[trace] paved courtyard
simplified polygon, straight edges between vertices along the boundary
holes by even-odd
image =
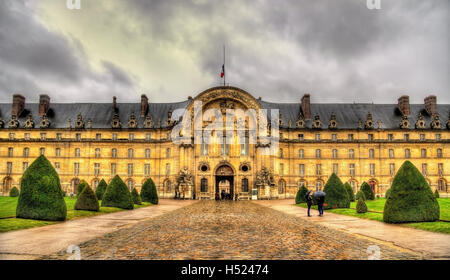
[[[418,254],[397,247],[325,227],[291,215],[251,202],[230,202],[201,201],[182,208],[166,213],[80,244],[82,259],[364,259],[368,258],[367,247],[375,245],[380,248],[381,259],[410,259],[421,258]],[[65,259],[69,256],[62,250],[61,252],[43,257],[47,259]]]

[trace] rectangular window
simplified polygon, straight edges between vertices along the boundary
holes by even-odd
[[[95,151],[95,158],[100,158],[101,156],[101,152],[100,148],[96,148]]]
[[[353,159],[354,157],[354,149],[349,149],[349,158]]]
[[[350,176],[353,176],[351,177],[355,176],[355,164],[349,164],[349,172]]]
[[[321,158],[321,150],[320,149],[316,149],[316,158]]]
[[[410,158],[410,149],[405,149],[405,158]]]
[[[152,134],[148,133],[146,135],[146,139],[145,137],[146,141],[150,141],[151,139],[151,135]]]
[[[9,133],[9,138],[10,140],[14,140],[15,136],[15,134],[13,133]]]
[[[315,139],[316,141],[320,141],[320,139],[321,137],[319,133],[316,133],[315,135]]]
[[[29,155],[29,147],[28,149],[27,147],[23,149],[23,157],[28,157]]]
[[[129,135],[129,141],[134,141],[134,135],[135,134],[131,133]]]
[[[389,165],[390,175],[393,176],[395,175],[395,165],[394,163],[390,163]]]
[[[425,141],[425,134],[420,134],[420,141]]]
[[[130,163],[128,165],[128,173],[127,171],[128,176],[132,176],[133,174],[133,165],[134,164]]]
[[[439,177],[442,177],[443,175],[443,164],[442,163],[438,163],[438,173]]]
[[[168,162],[166,165],[166,176],[170,175],[170,165]]]
[[[46,133],[42,133],[40,134],[41,136],[41,140],[44,140],[42,141],[46,140]]]
[[[369,149],[369,158],[374,158],[374,149]]]
[[[59,162],[55,162],[55,169],[58,174],[60,170],[60,163]]]
[[[409,134],[404,134],[404,139],[405,141],[409,141]]]
[[[25,141],[26,140],[30,140],[30,133],[25,133],[24,136]]]
[[[303,159],[304,157],[304,150],[303,149],[299,149],[299,158]]]
[[[75,157],[80,157],[80,148],[75,148]]]
[[[438,158],[442,158],[442,149],[438,148],[437,151],[437,156]]]
[[[320,176],[322,172],[321,171],[321,164],[316,164],[316,175],[319,176]]]
[[[113,133],[112,135],[112,139],[113,141],[117,141],[118,137],[117,133]]]
[[[333,169],[333,174],[334,172],[337,176],[338,174],[338,164],[336,163],[334,163],[332,167]]]
[[[284,175],[284,164],[282,163],[280,163],[279,167],[280,171],[280,175]]]
[[[148,160],[151,156],[151,150],[150,149],[146,149],[145,152],[145,156]]]
[[[422,165],[422,175],[426,176],[427,174],[427,164],[425,163],[423,164]]]
[[[76,141],[81,141],[81,133],[76,133]]]
[[[389,141],[393,141],[394,139],[393,134],[388,134],[388,139]]]
[[[368,134],[368,139],[369,141],[373,141],[374,139],[374,135],[372,134]]]
[[[111,151],[111,157],[113,158],[117,158],[117,149],[113,148]]]
[[[332,157],[334,158],[338,158],[338,150],[337,149],[333,149],[332,152]]]
[[[77,176],[79,175],[80,171],[80,164],[78,163],[74,163],[74,175]]]
[[[421,149],[421,156],[422,158],[426,158],[427,154],[427,153],[426,149]]]
[[[56,157],[60,157],[61,155],[61,149],[60,148],[56,148],[55,151],[55,155]]]
[[[394,158],[394,150],[393,149],[389,149],[389,158]]]
[[[96,139],[98,141],[102,140],[101,139],[101,135],[102,134],[98,133],[97,132],[95,140]]]
[[[62,134],[61,133],[57,133],[56,135],[56,139],[59,141],[62,140]]]
[[[45,148],[40,148],[40,155],[45,155]]]
[[[12,174],[12,162],[7,162],[7,170],[6,171],[8,175]]]
[[[375,164],[371,164],[369,165],[370,171],[370,175],[373,176],[375,175]]]
[[[171,156],[171,150],[172,149],[168,148],[166,150],[166,158],[170,158]]]
[[[303,141],[304,139],[304,135],[302,134],[298,134],[298,139],[299,141]]]
[[[332,139],[333,141],[337,141],[337,134],[332,134]]]
[[[353,134],[348,134],[348,139],[349,141],[353,141],[354,139]]]
[[[304,176],[305,174],[305,165],[303,164],[299,164],[299,174],[300,176]]]
[[[146,177],[150,176],[150,164],[145,164],[144,167],[144,173]]]
[[[100,163],[94,163],[94,174],[95,176],[99,176],[100,174]]]
[[[11,147],[9,147],[8,150],[8,157],[13,157],[13,153],[14,149]]]
[[[116,163],[111,163],[111,175],[116,175],[117,174]]]
[[[440,141],[441,139],[441,134],[436,134],[435,137],[436,141]]]

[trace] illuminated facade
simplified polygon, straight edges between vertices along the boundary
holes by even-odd
[[[76,184],[81,180],[85,180],[95,187],[103,177],[108,183],[115,174],[119,175],[129,187],[140,187],[147,178],[151,177],[157,186],[160,197],[174,197],[180,171],[186,170],[193,175],[193,186],[187,197],[212,199],[223,190],[242,199],[250,198],[254,189],[259,199],[294,197],[300,185],[304,185],[311,189],[323,187],[330,175],[334,172],[357,191],[364,180],[370,183],[377,194],[383,195],[390,186],[394,175],[405,159],[409,159],[424,174],[432,189],[438,189],[441,193],[446,194],[450,172],[449,149],[450,138],[449,105],[437,104],[435,95],[427,97],[424,104],[410,104],[407,96],[400,97],[397,104],[311,104],[309,95],[305,94],[299,103],[273,103],[254,98],[251,94],[235,87],[215,87],[179,103],[151,103],[144,94],[140,103],[117,103],[114,97],[112,103],[70,104],[52,104],[48,95],[41,95],[39,104],[27,104],[22,96],[14,95],[12,104],[0,104],[0,179],[0,194],[7,195],[13,186],[20,188],[20,182],[23,172],[39,154],[45,154],[59,174],[63,189],[70,193],[74,192]],[[181,120],[173,116],[176,109],[185,109],[193,115],[195,101],[201,101],[203,112],[213,108],[222,113],[227,109],[279,110],[279,149],[273,154],[265,155],[260,151],[268,147],[258,142],[252,145],[246,138],[239,144],[234,136],[231,144],[221,144],[215,140],[207,145],[194,143],[194,133],[182,137],[190,140],[182,144],[173,143],[170,132]],[[270,180],[269,184],[262,184],[262,173],[265,169]],[[209,121],[202,121],[202,126],[207,127]]]

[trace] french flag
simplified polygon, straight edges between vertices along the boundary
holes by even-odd
[[[222,66],[222,71],[220,75],[221,78],[223,78],[225,74],[225,72],[224,63]]]

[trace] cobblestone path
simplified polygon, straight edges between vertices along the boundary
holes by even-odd
[[[266,207],[250,202],[229,202],[202,201],[139,223],[135,225],[80,244],[81,254],[82,259],[364,259],[368,258],[367,248],[372,245],[379,246],[381,259],[415,259],[421,257],[414,253],[342,232],[324,227]],[[53,255],[44,257],[48,259],[65,259],[69,256],[63,251]]]

